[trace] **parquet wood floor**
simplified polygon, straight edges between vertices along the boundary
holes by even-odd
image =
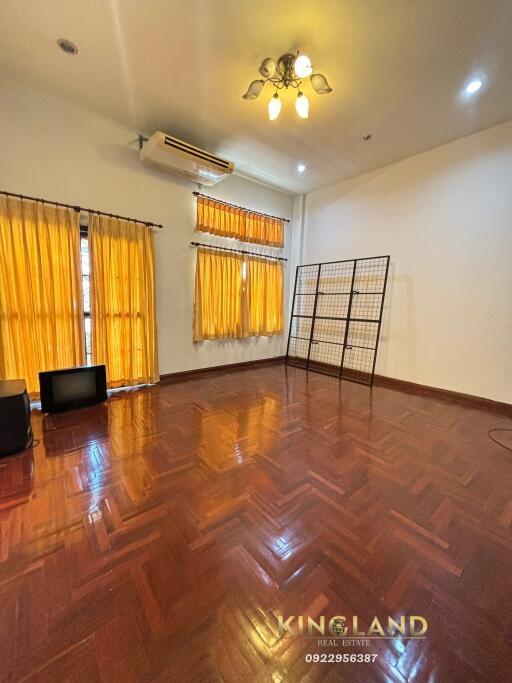
[[[237,681],[389,681],[511,681],[512,647],[512,458],[486,436],[489,428],[511,426],[511,420],[451,401],[411,395],[380,386],[373,389],[282,365],[268,365],[115,394],[105,405],[48,417],[32,414],[37,445],[31,451],[0,461],[0,678],[4,681]],[[430,626],[423,640],[390,639],[372,641],[370,652],[379,654],[375,664],[306,663],[306,653],[369,651],[353,647],[321,650],[315,640],[278,635],[276,614],[291,615],[359,615],[363,625],[375,615],[423,614]]]

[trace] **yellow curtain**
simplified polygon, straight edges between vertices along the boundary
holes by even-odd
[[[92,214],[89,226],[89,242],[91,273],[91,316],[92,358],[94,363],[106,365],[108,387],[115,387],[157,382],[159,380],[156,341],[154,247],[152,230],[142,224],[100,215]]]
[[[266,336],[283,334],[284,326],[283,279],[283,266],[281,262],[249,258],[247,262],[246,287],[246,333],[250,336],[258,335]]]
[[[71,209],[58,207],[45,203],[0,196],[0,379],[25,379],[30,397],[35,397],[39,391],[38,372],[80,365],[85,363],[81,278],[79,213]]]
[[[243,256],[238,254],[221,253],[206,249],[198,249],[196,262],[194,341],[229,338],[238,338],[243,336],[243,315],[242,306],[243,284]]]
[[[197,221],[196,230],[204,232],[208,232],[219,236],[235,238],[242,241],[255,243],[282,248],[284,244],[284,220],[267,216],[247,210],[227,205],[209,198],[198,196],[197,201]]]

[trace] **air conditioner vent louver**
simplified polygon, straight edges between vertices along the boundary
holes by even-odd
[[[226,161],[207,152],[201,150],[179,140],[166,136],[165,139],[165,144],[172,147],[186,152],[191,155],[204,160],[209,161],[223,168],[228,169],[232,166],[231,162]]]
[[[161,132],[156,132],[149,138],[140,151],[140,159],[145,165],[192,180],[207,186],[212,186],[234,171],[234,164],[197,147]]]

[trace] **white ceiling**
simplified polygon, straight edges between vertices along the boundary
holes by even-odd
[[[254,0],[97,0],[2,0],[0,7],[0,74],[22,80],[129,125],[135,133],[162,130],[234,160],[240,172],[292,192],[308,191],[356,175],[512,118],[512,0],[283,0],[265,3]],[[265,90],[256,102],[240,98],[249,82],[258,77],[257,68],[262,58],[300,49],[311,57],[315,69],[325,74],[335,92],[318,97],[308,84],[304,91],[310,98],[310,119],[301,121],[295,114],[292,93],[285,94],[281,117],[269,123],[265,107],[272,92]],[[461,88],[473,73],[486,76],[486,88],[471,101],[460,97]],[[80,47],[77,57],[67,56],[56,47],[57,38],[68,38]],[[301,176],[295,169],[298,161],[306,162],[308,171]],[[374,136],[368,143],[361,140],[368,131]]]

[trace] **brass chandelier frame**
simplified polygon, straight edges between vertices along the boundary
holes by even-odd
[[[268,105],[270,120],[275,120],[279,115],[281,108],[281,102],[278,94],[280,90],[294,89],[297,93],[297,99],[295,105],[297,112],[301,118],[308,118],[309,112],[309,101],[302,91],[302,86],[306,79],[310,80],[312,88],[319,95],[329,94],[332,90],[325,76],[319,72],[314,73],[312,64],[308,56],[300,54],[298,50],[295,54],[290,52],[284,53],[276,61],[271,57],[267,57],[262,61],[258,70],[261,78],[252,81],[242,97],[246,100],[254,100],[260,95],[266,83],[269,83],[275,92]]]
[[[289,53],[282,54],[277,61],[276,66],[276,75],[262,79],[271,83],[278,90],[291,87],[299,89],[302,83],[303,79],[296,76],[294,72],[294,63],[299,53],[295,54]]]

